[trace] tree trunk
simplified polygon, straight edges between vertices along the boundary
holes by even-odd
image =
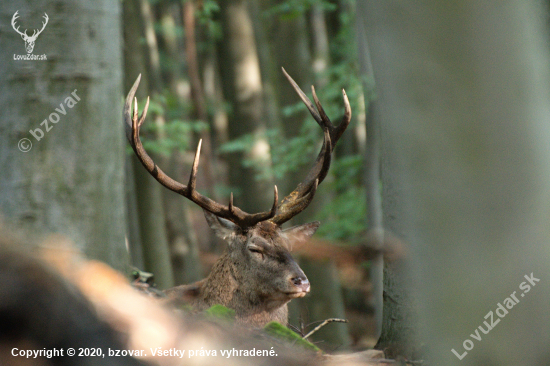
[[[175,282],[177,284],[193,282],[203,277],[199,257],[198,243],[188,219],[190,207],[190,203],[183,197],[166,189],[162,189],[163,203],[165,218],[166,231]],[[177,25],[175,17],[180,15],[179,6],[177,12],[175,5],[165,2],[157,3],[161,29],[159,36],[159,46],[167,57],[163,70],[164,79],[170,93],[177,101],[180,110],[184,110],[183,105],[190,96],[182,94],[180,86],[186,84],[180,60],[181,50],[176,30]],[[180,182],[187,182],[191,168],[188,164],[184,163],[184,153],[177,149],[173,149],[169,159],[162,159],[165,165],[165,170],[169,176]],[[209,148],[204,149],[201,158],[200,178],[207,177],[210,167],[208,163],[209,159]],[[207,187],[211,184],[208,179],[200,179],[201,184],[207,182]],[[190,116],[177,116],[183,119],[190,119]]]
[[[308,29],[305,13],[294,17],[290,18],[279,16],[264,24],[267,28],[266,33],[270,35],[271,54],[275,61],[276,71],[276,79],[277,103],[280,107],[280,118],[284,135],[288,138],[302,136],[304,123],[315,125],[315,122],[305,108],[303,112],[285,116],[281,109],[301,102],[299,97],[280,70],[281,65],[303,89],[311,96],[310,87],[313,81],[312,62],[308,38]],[[312,283],[312,293],[305,298],[294,301],[290,304],[290,323],[298,324],[300,318],[308,323],[324,320],[328,318],[345,318],[342,290],[334,263],[314,261],[302,258],[299,263]],[[321,346],[328,350],[344,345],[348,346],[350,342],[346,323],[335,323],[329,325],[322,331],[315,334],[314,339],[322,340]],[[304,223],[313,220],[318,209],[329,200],[324,192],[326,184],[319,188],[314,201],[306,210],[292,220],[292,224]],[[315,158],[313,155],[310,162],[285,177],[284,193],[289,194],[305,178]],[[328,56],[323,48],[323,35],[318,35],[320,39],[315,44],[315,52],[318,57],[325,57],[324,62],[328,62]],[[271,1],[270,6],[282,3],[280,1]],[[317,130],[319,141],[322,141],[320,129]],[[317,13],[318,22],[324,20]],[[317,24],[319,29],[323,25]]]
[[[300,265],[304,272],[312,282],[312,286],[311,293],[301,301],[301,317],[307,324],[311,324],[308,330],[312,329],[321,322],[329,318],[345,318],[345,310],[341,284],[340,283],[336,266],[333,261],[316,261],[301,259]],[[338,349],[344,349],[350,346],[351,342],[347,324],[334,322],[327,325],[312,336],[311,340],[318,343],[316,344],[325,351],[332,351]]]
[[[359,4],[356,14],[356,34],[358,45],[358,52],[362,81],[364,101],[366,112],[365,128],[362,135],[366,135],[366,145],[362,152],[365,161],[364,176],[364,182],[367,199],[367,227],[373,235],[374,241],[369,244],[375,249],[382,251],[383,235],[383,222],[382,199],[380,187],[381,180],[380,171],[380,132],[379,117],[374,98],[374,78],[368,45],[365,32],[365,28],[362,9]],[[384,266],[382,254],[378,254],[371,262],[369,270],[369,276],[372,286],[370,304],[374,310],[374,315],[376,328],[374,332],[376,338],[380,338],[383,319],[383,276]]]
[[[229,138],[234,139],[240,137],[244,134],[252,134],[254,141],[252,150],[246,154],[236,153],[230,155],[229,181],[231,186],[238,188],[240,192],[235,192],[235,205],[249,212],[257,212],[269,210],[273,203],[273,186],[271,180],[257,181],[255,169],[248,167],[243,167],[243,159],[247,158],[262,164],[270,164],[269,144],[263,135],[265,130],[262,84],[252,24],[247,7],[247,2],[243,0],[225,0],[220,3],[220,13],[223,32],[223,42],[219,42],[219,50],[220,68],[225,98],[229,101],[232,107],[229,113]]]
[[[145,59],[146,51],[141,41],[143,37],[143,27],[139,1],[134,0],[132,1],[123,1],[123,15],[124,53],[124,92],[128,92],[136,79],[132,79],[147,68]],[[134,158],[132,154],[125,157],[125,176],[126,198],[127,220],[127,237],[131,258],[131,264],[140,269],[144,269],[145,264],[143,256],[143,248],[141,238],[141,231],[139,217],[136,187],[136,180],[134,172],[133,163]],[[136,95],[140,101],[147,96],[148,82],[146,77],[142,77],[140,87],[137,91]]]
[[[0,118],[0,167],[4,173],[0,175],[0,209],[9,221],[34,233],[56,232],[66,235],[89,257],[101,260],[120,270],[126,270],[129,258],[124,241],[125,224],[123,174],[123,140],[120,103],[122,75],[118,66],[122,62],[120,32],[120,3],[116,1],[93,3],[78,1],[60,1],[57,5],[46,1],[16,1],[0,3],[0,13],[3,20],[11,19],[18,8],[20,18],[16,21],[24,28],[40,27],[45,12],[49,18],[48,24],[37,39],[33,52],[37,55],[46,54],[47,61],[13,60],[14,55],[26,54],[23,41],[15,31],[5,24],[1,29],[0,44],[1,53],[0,70],[0,105],[3,112]],[[32,146],[29,152],[20,151]]]
[[[172,269],[166,231],[162,197],[161,186],[144,168],[135,156],[132,157],[137,195],[137,203],[139,214],[139,221],[145,266],[145,270],[154,273],[157,285],[161,288],[167,288],[174,285]],[[144,34],[147,41],[145,51],[146,70],[142,64],[138,65],[131,59],[134,57],[139,58],[139,44],[128,44],[127,47],[136,48],[138,51],[128,52],[125,64],[134,65],[142,69],[142,83],[137,93],[153,94],[153,99],[160,91],[161,83],[158,50],[155,33],[153,27],[153,16],[151,8],[147,0],[139,0],[140,14],[144,27],[140,34]],[[136,74],[128,72],[125,84],[130,85],[135,81]],[[163,123],[157,119],[153,122],[150,115],[148,123]],[[154,160],[160,163],[159,158],[154,154],[150,154]],[[137,42],[134,38],[128,42]],[[124,92],[130,91],[128,86]]]
[[[328,83],[328,79],[326,75],[322,75],[328,67],[330,62],[330,52],[327,26],[326,24],[325,13],[321,4],[313,4],[310,15],[311,31],[313,57],[312,58],[312,68],[315,73],[316,85],[318,89],[324,88]]]
[[[280,70],[282,66],[302,88],[310,95],[310,86],[312,85],[313,75],[311,67],[311,57],[308,39],[308,31],[305,14],[290,18],[274,17],[269,24],[269,29],[267,33],[271,36],[269,40],[272,47],[271,54],[275,61],[276,74],[277,80],[276,86],[278,103],[281,109],[301,102],[293,88]],[[310,116],[305,107],[301,113],[295,113],[290,116],[283,116],[282,120],[283,134],[288,138],[299,136],[304,122]],[[295,172],[286,177],[287,192],[292,191],[303,177]],[[302,172],[307,174],[310,166],[305,166]],[[271,3],[275,5],[282,2],[278,0]],[[306,123],[314,123],[312,120]]]
[[[544,11],[538,2],[524,1],[448,2],[416,3],[397,1],[368,2],[365,12],[380,105],[383,145],[384,189],[393,189],[383,196],[396,201],[384,207],[387,226],[394,226],[410,245],[411,261],[420,311],[421,337],[415,341],[425,343],[430,353],[430,365],[462,364],[467,365],[545,365],[550,363],[547,347],[550,340],[550,320],[546,314],[550,296],[550,287],[542,283],[550,277],[548,209],[550,186],[550,152],[549,69],[547,32],[544,26]],[[405,315],[401,312],[394,321],[399,322]]]

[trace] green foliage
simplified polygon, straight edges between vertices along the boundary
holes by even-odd
[[[361,176],[363,161],[361,155],[353,155],[334,160],[331,165],[330,175],[333,179],[326,179],[323,183],[330,192],[334,192],[334,197],[317,213],[316,218],[323,223],[316,234],[328,240],[346,241],[350,243],[361,243],[362,234],[366,231],[366,194],[361,183]],[[286,175],[296,171],[305,164],[312,164],[320,139],[319,129],[315,123],[304,124],[303,131],[308,125],[314,127],[315,131],[305,132],[285,143],[282,135],[276,130],[271,130],[268,135],[272,148],[272,157],[273,165],[272,169],[268,169],[265,164],[255,165],[253,161],[245,160],[248,166],[255,166],[258,170],[257,179],[261,179],[268,174],[273,174],[277,179],[281,179]],[[246,135],[239,139],[226,144],[223,149],[224,152],[246,151],[251,147],[253,142],[252,135]]]
[[[279,16],[284,19],[298,16],[310,10],[312,5],[321,4],[326,12],[339,11],[332,14],[338,24],[336,34],[330,34],[330,58],[332,62],[319,78],[328,81],[323,87],[315,89],[327,114],[336,125],[343,115],[342,88],[345,89],[356,117],[358,113],[357,101],[363,98],[363,92],[358,63],[354,29],[355,9],[355,0],[344,0],[337,3],[320,0],[289,0],[280,3],[264,12],[263,16]],[[324,238],[352,243],[360,243],[362,234],[366,231],[366,195],[361,180],[361,170],[364,164],[361,155],[354,155],[337,158],[334,154],[329,176],[323,184],[323,188],[329,190],[333,196],[329,203],[323,206],[316,216],[323,223],[317,233]],[[267,130],[261,137],[268,140],[271,148],[271,165],[245,158],[242,162],[244,166],[256,168],[258,180],[273,177],[277,180],[283,179],[305,167],[311,166],[319,150],[322,139],[321,130],[307,111],[300,133],[296,137],[288,138],[278,129]],[[249,134],[225,144],[220,151],[226,153],[242,152],[246,154],[252,147],[257,137]],[[281,112],[282,116],[287,117],[307,110],[301,101],[284,108]],[[353,134],[355,118],[345,134]],[[373,88],[367,91],[369,98],[374,98]],[[372,85],[373,81],[369,79],[367,85]],[[311,100],[311,92],[305,90]]]
[[[220,10],[218,1],[214,0],[203,0],[201,6],[197,7],[195,14],[196,14],[197,23],[200,25],[209,40],[214,41],[220,40],[223,35],[222,28],[220,22],[216,20],[216,18]],[[214,45],[210,44],[203,44],[199,44],[199,48],[210,47]]]
[[[249,151],[252,147],[255,139],[253,134],[245,134],[245,135],[227,142],[221,146],[220,145],[219,152],[222,153],[227,153],[244,152]]]
[[[268,131],[260,134],[246,134],[236,139],[227,142],[219,147],[219,152],[223,154],[232,153],[239,153],[237,152],[245,153],[241,162],[243,167],[256,169],[255,179],[259,181],[266,179],[270,179],[271,175],[270,164],[268,164],[262,159],[255,159],[248,157],[246,153],[252,150],[255,143],[260,139],[266,139],[269,141],[272,131]]]
[[[300,135],[292,138],[285,138],[279,129],[269,129],[259,136],[251,134],[246,134],[236,139],[227,142],[220,147],[219,152],[222,153],[249,152],[258,138],[267,139],[271,150],[271,164],[267,164],[263,161],[258,161],[245,156],[242,161],[243,167],[251,167],[257,170],[256,180],[261,180],[270,179],[273,177],[276,179],[283,179],[286,175],[294,172],[306,164],[312,164],[314,157],[314,153],[317,147],[320,149],[319,142],[323,139],[320,130],[314,122],[307,123],[303,125]]]
[[[366,228],[366,193],[363,186],[360,183],[361,168],[363,164],[363,159],[359,156],[349,156],[335,161],[331,167],[331,173],[336,179],[326,183],[335,194],[332,200],[321,208],[321,209],[315,217],[323,223],[317,232],[318,235],[328,240],[346,241],[351,244],[360,243]]]
[[[321,130],[315,122],[308,116],[310,120],[302,125],[299,135],[291,138],[286,138],[279,131],[275,130],[269,140],[272,147],[272,159],[271,174],[277,179],[281,179],[297,171],[303,166],[312,165],[315,156],[320,148],[320,142],[322,138]]]
[[[167,91],[165,95],[158,95],[150,101],[146,122],[142,125],[140,134],[144,148],[149,152],[165,156],[169,156],[175,148],[184,151],[191,148],[190,144],[193,133],[199,133],[207,129],[208,125],[201,121],[179,119],[174,116],[187,114],[184,106],[179,105],[173,96],[172,97]],[[166,116],[167,120],[163,123],[156,123],[154,122],[158,116]],[[143,107],[146,102],[142,102],[138,104]]]
[[[276,338],[304,348],[309,350],[316,351],[321,351],[318,347],[313,344],[305,339],[304,339],[298,334],[286,327],[275,321],[271,321],[264,327],[264,331],[268,334]]]
[[[329,240],[345,241],[350,244],[356,243],[357,244],[362,241],[362,234],[366,229],[366,195],[362,187],[351,186],[349,189],[339,194],[328,204],[323,207],[321,211],[315,217],[323,223],[317,232],[319,236]]]

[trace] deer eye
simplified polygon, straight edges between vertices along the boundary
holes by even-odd
[[[248,247],[249,251],[256,254],[260,255],[263,260],[264,257],[264,251],[257,247]]]

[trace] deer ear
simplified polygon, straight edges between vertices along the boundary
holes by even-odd
[[[228,237],[232,234],[238,229],[237,225],[230,221],[219,217],[212,213],[208,211],[203,209],[204,214],[207,221],[210,227],[215,233],[219,237],[225,240]]]
[[[315,221],[310,223],[305,224],[291,227],[283,230],[283,231],[291,242],[303,242],[309,239],[316,231],[320,225],[320,221]]]

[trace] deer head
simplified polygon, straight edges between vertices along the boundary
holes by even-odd
[[[27,29],[23,32],[19,31],[19,25],[16,29],[16,19],[19,18],[17,10],[12,19],[11,24],[13,28],[16,32],[20,34],[25,43],[25,47],[28,54],[32,53],[34,48],[36,39],[42,32],[45,28],[47,24],[49,19],[47,13],[42,17],[46,20],[42,24],[42,29],[38,30],[34,29],[32,36],[27,36]]]
[[[345,91],[343,91],[345,111],[342,121],[338,126],[334,126],[325,113],[312,86],[315,106],[283,68],[285,75],[324,132],[324,140],[314,165],[302,183],[279,203],[277,186],[274,187],[274,203],[269,211],[250,214],[235,206],[231,193],[228,205],[218,203],[196,191],[196,177],[199,161],[201,145],[199,141],[188,184],[184,185],[167,176],[153,161],[144,149],[139,137],[139,130],[145,119],[149,103],[148,98],[142,115],[138,118],[138,106],[134,96],[139,84],[141,75],[137,79],[127,96],[123,112],[127,137],[136,155],[148,172],[165,187],[187,198],[203,208],[207,221],[216,234],[228,242],[228,250],[216,263],[207,279],[201,281],[190,288],[198,294],[196,304],[200,307],[207,307],[218,303],[235,309],[238,321],[259,326],[273,320],[287,324],[287,304],[291,299],[304,296],[310,291],[310,285],[308,279],[290,254],[291,242],[307,240],[319,227],[319,221],[286,229],[280,226],[302,211],[310,204],[320,183],[325,179],[330,166],[332,149],[350,123],[351,109]],[[134,110],[131,101],[135,99]]]

